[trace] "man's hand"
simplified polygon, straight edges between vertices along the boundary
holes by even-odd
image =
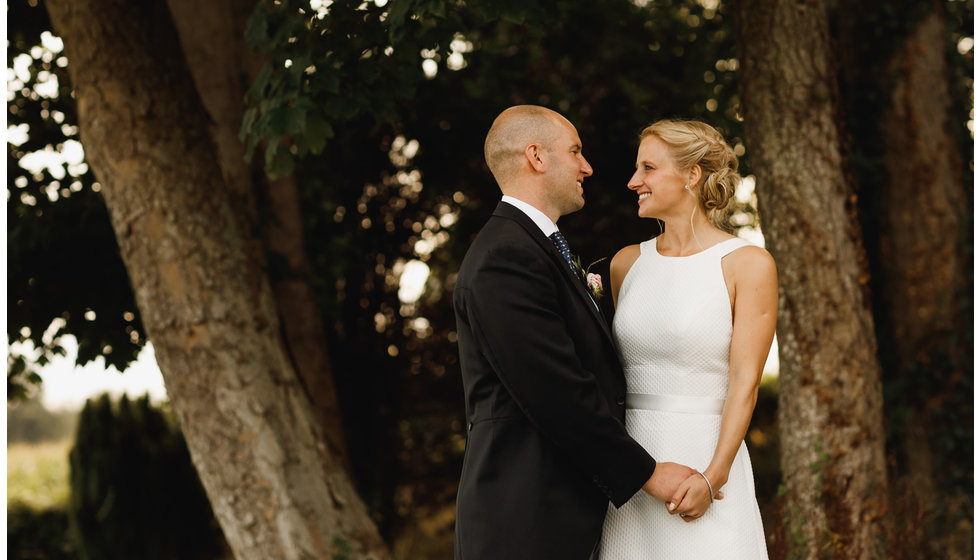
[[[698,472],[687,466],[671,462],[658,462],[652,475],[644,485],[643,490],[658,500],[665,502],[669,502],[676,492],[680,485],[692,475],[694,475]]]
[[[669,508],[670,501],[674,497],[681,485],[693,475],[700,477],[694,469],[677,463],[669,462],[658,462],[653,474],[643,486],[643,490],[652,496],[664,502],[672,514],[679,512]],[[713,499],[720,500],[724,498],[723,491],[717,490]]]

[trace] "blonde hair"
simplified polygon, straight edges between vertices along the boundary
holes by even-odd
[[[698,201],[698,208],[702,210],[713,225],[726,231],[733,231],[729,219],[731,212],[728,206],[741,179],[738,173],[738,160],[733,150],[718,130],[703,122],[692,120],[665,119],[655,122],[644,129],[640,135],[640,141],[654,135],[667,145],[673,161],[679,170],[687,170],[698,164],[703,174],[697,185],[691,185],[693,193]]]

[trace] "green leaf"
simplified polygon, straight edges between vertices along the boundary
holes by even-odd
[[[248,21],[245,34],[246,39],[253,48],[258,49],[260,46],[264,46],[268,38],[268,24],[269,10],[260,6],[253,12]]]
[[[310,152],[317,154],[321,153],[328,139],[334,137],[334,131],[330,123],[323,118],[321,114],[313,112],[308,115],[306,126],[306,132],[305,136]]]
[[[331,68],[323,73],[319,78],[319,80],[322,85],[323,90],[331,94],[337,94],[340,90],[340,78],[337,72]]]
[[[253,132],[252,128],[256,121],[258,114],[258,109],[253,106],[246,109],[243,115],[242,123],[238,136],[240,141],[245,142],[247,137],[251,135]]]
[[[279,107],[269,112],[269,132],[274,135],[281,136],[289,134],[299,134],[304,132],[306,124],[306,110],[302,108],[292,107]]]
[[[288,70],[293,79],[293,83],[297,85],[301,83],[306,69],[314,63],[311,57],[307,55],[304,55],[294,58],[292,65]]]
[[[353,118],[358,114],[359,110],[358,104],[355,100],[348,97],[337,96],[333,97],[324,104],[324,113],[328,118],[342,120],[349,120]]]
[[[265,148],[265,166],[268,173],[271,168],[274,160],[278,151],[285,148],[280,146],[281,142],[281,137],[277,136],[269,140]]]
[[[388,12],[386,22],[389,29],[389,38],[392,44],[396,44],[405,36],[405,27],[409,20],[412,9],[415,3],[411,0],[395,0]]]

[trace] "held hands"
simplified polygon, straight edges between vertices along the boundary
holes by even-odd
[[[670,514],[679,514],[682,520],[690,522],[704,515],[713,500],[711,494],[713,490],[705,475],[693,470],[692,474],[678,486],[670,500],[664,503]],[[722,491],[716,491],[713,499],[719,500],[724,498]]]
[[[678,489],[691,475],[698,476],[696,471],[687,466],[671,462],[658,462],[652,475],[644,485],[642,489],[655,498],[666,502],[671,500]]]
[[[642,489],[655,498],[664,502],[670,514],[681,514],[682,519],[686,521],[692,521],[704,514],[711,502],[708,484],[699,472],[687,466],[671,462],[658,462],[653,474]],[[723,499],[723,493],[719,491],[715,493],[714,499]]]

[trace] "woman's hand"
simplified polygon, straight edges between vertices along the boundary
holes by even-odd
[[[709,486],[700,473],[694,473],[682,483],[674,494],[670,502],[665,504],[670,514],[679,514],[682,520],[689,522],[701,517],[712,503]],[[716,493],[716,499],[722,499],[723,495],[720,491]]]

